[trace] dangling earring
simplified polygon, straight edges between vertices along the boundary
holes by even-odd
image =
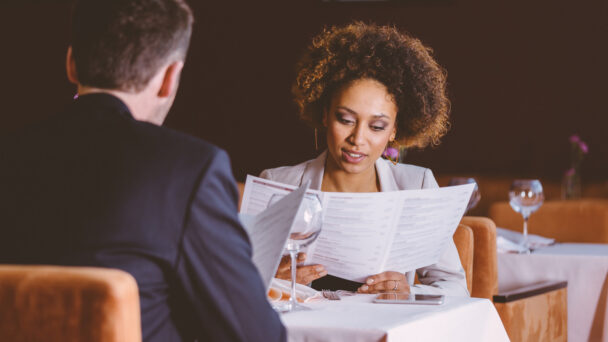
[[[314,130],[314,139],[315,147],[315,151],[318,151],[319,150],[318,143],[318,130],[316,127]]]
[[[399,146],[396,148],[390,145],[394,145],[395,141],[391,140],[388,145],[385,149],[382,155],[382,157],[392,162],[394,164],[392,165],[397,165],[399,162],[399,152],[400,154]]]

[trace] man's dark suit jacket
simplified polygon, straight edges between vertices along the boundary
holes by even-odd
[[[125,105],[117,98],[107,94],[91,94],[77,99],[66,112],[17,136],[5,140],[1,146],[0,181],[0,264],[44,264],[111,267],[125,270],[134,276],[139,286],[144,341],[273,341],[285,340],[285,331],[277,315],[268,304],[261,279],[251,260],[251,249],[248,238],[237,217],[238,194],[225,151],[198,139],[134,119]]]

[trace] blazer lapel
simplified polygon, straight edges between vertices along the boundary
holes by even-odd
[[[400,190],[396,182],[391,169],[387,161],[379,157],[375,163],[378,178],[380,182],[381,192],[396,191]]]
[[[300,185],[304,184],[307,180],[311,180],[310,189],[321,190],[322,181],[324,173],[324,169],[327,156],[327,151],[325,151],[319,155],[319,156],[308,163],[303,173],[302,178]]]

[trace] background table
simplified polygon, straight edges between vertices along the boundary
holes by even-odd
[[[375,304],[371,302],[375,295],[356,295],[337,301],[326,301],[306,304],[313,310],[282,314],[281,318],[288,329],[289,341],[338,341],[359,342],[382,341],[390,342],[399,341],[508,341],[508,336],[492,303],[486,299],[459,297],[447,297],[444,305]]]
[[[498,267],[499,293],[523,286],[539,282],[551,280],[568,280],[568,340],[572,342],[581,341],[608,341],[607,299],[608,289],[608,244],[562,243],[536,250],[531,255],[515,254],[498,254]]]

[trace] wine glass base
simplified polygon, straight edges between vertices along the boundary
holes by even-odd
[[[311,310],[310,308],[300,304],[287,301],[283,302],[276,303],[272,306],[274,310],[280,313],[286,313],[298,311],[304,311]]]
[[[532,250],[529,248],[524,248],[517,253],[519,254],[527,254],[527,255],[531,254]]]

